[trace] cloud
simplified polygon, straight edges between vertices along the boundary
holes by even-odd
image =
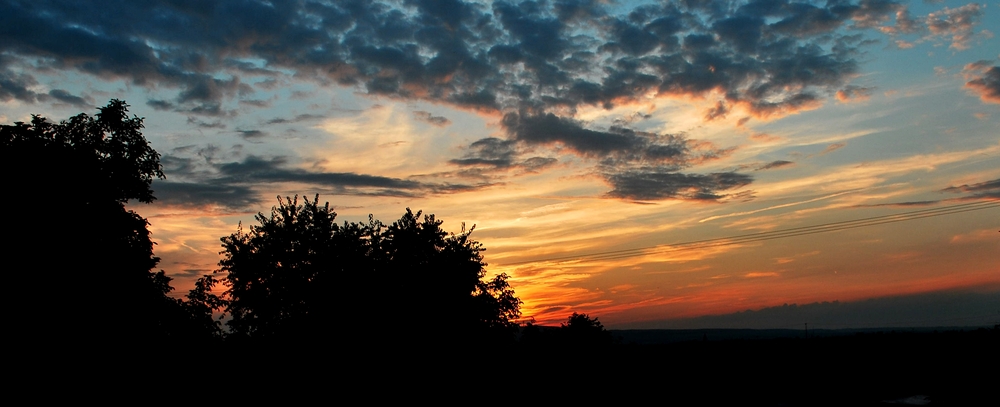
[[[785,208],[828,199],[855,192],[857,190],[848,190],[805,200],[775,205],[763,208],[747,211],[712,216],[699,220],[699,223],[711,221],[718,219],[749,215],[761,212]]]
[[[312,114],[300,114],[291,119],[281,118],[274,118],[266,121],[265,124],[284,124],[323,119],[324,116]]]
[[[289,168],[287,158],[281,157],[266,158],[254,156],[249,156],[241,162],[231,162],[215,165],[219,175],[214,181],[229,185],[256,185],[264,183],[297,183],[332,189],[333,193],[351,195],[392,196],[414,197],[430,194],[443,194],[481,189],[490,186],[490,184],[454,184],[426,183],[412,180],[348,172],[339,173],[310,171],[296,168]]]
[[[516,142],[533,146],[545,146],[564,149],[598,163],[598,173],[614,188],[604,196],[615,198],[649,200],[676,199],[715,200],[725,196],[715,192],[749,184],[753,177],[736,173],[696,174],[683,174],[678,171],[705,161],[716,159],[731,153],[733,149],[720,149],[709,143],[691,141],[681,136],[638,131],[615,125],[605,130],[586,128],[583,123],[551,114],[536,115],[508,113],[501,122],[511,139],[504,143]]]
[[[18,62],[12,56],[0,53],[0,101],[18,100],[30,103],[34,103],[37,99],[38,94],[28,88],[38,85],[34,76],[28,73],[18,72],[8,68]]]
[[[52,102],[72,105],[78,107],[92,107],[92,100],[88,97],[83,97],[74,95],[65,90],[59,89],[55,89],[51,90],[46,93],[38,93],[28,88],[38,85],[30,75],[23,75],[13,74],[9,72],[0,72],[0,101],[8,101],[14,99],[29,103],[42,102]]]
[[[987,198],[1000,199],[1000,179],[992,180],[974,184],[965,184],[958,186],[951,186],[942,190],[942,192],[957,193],[971,193],[970,198]]]
[[[794,165],[794,162],[782,160],[778,160],[760,166],[755,169],[755,171],[759,171],[772,169],[785,167],[789,166]]]
[[[643,200],[678,199],[703,200],[717,200],[726,196],[717,192],[738,188],[750,184],[752,180],[750,176],[736,173],[684,174],[653,167],[643,169],[629,170],[607,175],[607,180],[614,188],[605,195],[616,198]]]
[[[517,155],[516,144],[513,140],[505,140],[491,137],[479,140],[471,144],[467,150],[466,157],[461,159],[452,159],[451,163],[464,166],[479,165],[485,165],[495,167],[510,167],[514,162]]]
[[[1000,103],[1000,66],[989,66],[990,61],[983,60],[972,63],[966,65],[963,72],[967,75],[973,78],[966,83],[965,87],[979,94],[982,101],[989,103]]]
[[[971,184],[965,184],[958,186],[950,186],[939,191],[944,192],[958,194],[965,194],[965,196],[940,200],[895,202],[879,204],[875,204],[855,205],[858,207],[902,207],[927,206],[947,202],[963,201],[984,199],[989,200],[993,200],[1000,199],[1000,179]]]
[[[942,40],[950,43],[949,47],[958,50],[968,49],[974,36],[973,31],[984,13],[981,4],[972,3],[956,8],[946,8],[930,13],[922,18],[912,18],[907,7],[903,5],[896,5],[895,18],[895,24],[891,26],[885,25],[878,27],[880,31],[895,38],[893,41],[898,48],[904,49],[911,48],[920,43],[931,41],[937,42]],[[921,34],[916,41],[898,40],[898,36],[907,34]],[[980,36],[988,38],[992,35],[984,29]]]
[[[102,10],[55,2],[26,6],[13,1],[0,7],[3,26],[10,27],[0,51],[30,58],[45,58],[49,67],[73,70],[105,79],[123,79],[139,86],[177,88],[175,103],[210,115],[213,105],[254,92],[241,76],[265,76],[270,81],[286,72],[321,82],[359,87],[369,94],[437,102],[477,110],[576,108],[581,105],[608,107],[640,99],[650,92],[694,95],[721,90],[729,104],[742,104],[763,117],[789,113],[821,103],[818,92],[845,84],[857,70],[855,55],[863,42],[840,32],[846,28],[868,28],[898,12],[898,4],[882,1],[840,2],[821,5],[782,1],[741,3],[726,14],[724,1],[639,6],[616,14],[603,2],[508,3],[448,2],[282,3],[232,2],[191,6],[184,3],[145,0],[119,5],[114,16],[102,14]],[[961,33],[966,21],[981,13],[976,7],[965,6],[935,17],[935,31]],[[838,44],[831,52],[822,47],[831,40]]]
[[[716,106],[707,110],[705,116],[705,121],[711,121],[720,118],[724,118],[730,111],[723,101],[718,101]]]
[[[154,99],[149,99],[146,104],[156,110],[167,111],[174,109],[174,104],[168,101],[164,100]]]
[[[968,49],[971,37],[973,28],[983,14],[983,12],[979,4],[975,3],[971,3],[964,6],[952,9],[946,7],[939,11],[931,13],[927,16],[925,23],[932,35],[946,38],[950,37],[950,48],[961,50]]]
[[[875,87],[862,87],[850,85],[836,92],[836,96],[837,100],[843,103],[847,103],[859,101],[864,101],[869,99]]]
[[[764,133],[755,133],[750,135],[750,139],[761,142],[771,142],[780,140],[783,138]]]
[[[259,140],[264,138],[268,136],[268,133],[258,130],[241,130],[237,129],[236,131],[240,136],[242,138],[248,141],[255,142],[259,142]]]
[[[606,131],[585,128],[582,123],[571,119],[563,118],[550,113],[538,115],[508,113],[503,119],[501,124],[513,139],[531,145],[548,145],[564,147],[584,157],[601,158],[608,162],[618,162],[639,161],[682,165],[691,159],[689,154],[690,147],[687,140],[680,136],[665,135],[636,131],[623,127],[613,126]]]
[[[71,94],[65,90],[59,89],[53,89],[48,92],[48,96],[49,96],[63,103],[79,107],[89,107],[93,102],[88,102],[87,98],[82,97]]]
[[[775,272],[749,272],[744,275],[744,277],[749,278],[774,277],[779,277],[780,275],[779,273]]]
[[[217,183],[206,183],[174,182],[155,180],[152,185],[158,203],[169,205],[200,207],[217,205],[233,210],[242,210],[259,206],[261,202],[257,193],[250,186],[238,185],[229,185]]]
[[[238,102],[242,105],[247,105],[255,107],[262,108],[270,107],[272,103],[270,100],[250,99],[242,99]]]
[[[288,160],[282,157],[265,158],[254,156],[250,156],[241,162],[231,162],[218,165],[218,169],[222,176],[220,179],[229,183],[244,184],[290,182],[298,182],[330,186],[349,187],[372,187],[400,190],[417,189],[420,183],[393,178],[353,173],[335,173],[313,172],[300,169],[286,168]]]
[[[879,28],[883,33],[892,35],[901,34],[907,34],[919,32],[926,29],[921,23],[921,22],[912,18],[909,12],[908,7],[904,6],[899,6],[895,13],[895,26],[883,26]]]
[[[822,156],[831,153],[840,149],[847,145],[844,143],[834,143],[829,145],[821,151],[819,153],[811,154],[808,157]]]
[[[913,207],[928,206],[936,204],[941,201],[908,201],[906,202],[883,203],[881,204],[873,204],[855,205],[855,207],[900,207],[904,208],[909,207]]]
[[[291,165],[292,160],[287,157],[263,157],[251,155],[243,156],[239,148],[224,150],[214,146],[199,148],[195,146],[185,146],[173,150],[161,158],[164,171],[172,181],[158,181],[154,187],[161,202],[174,205],[199,206],[217,205],[234,210],[241,210],[259,203],[259,190],[266,185],[288,183],[327,194],[371,196],[419,197],[473,191],[494,186],[491,182],[460,183],[423,182],[415,179],[396,178],[351,172],[329,172],[301,169]]]
[[[413,114],[416,119],[436,126],[448,126],[451,122],[450,120],[444,117],[440,116],[434,116],[430,113],[425,111],[414,111]]]
[[[193,124],[201,128],[210,128],[223,129],[227,127],[225,124],[218,120],[211,122],[207,122],[203,120],[197,118],[193,116],[187,116],[187,124]]]
[[[451,164],[472,169],[462,173],[467,176],[482,176],[489,172],[500,171],[517,170],[521,173],[535,173],[553,165],[558,161],[554,158],[535,156],[527,158],[521,158],[528,152],[520,151],[516,141],[491,137],[476,141],[469,146],[463,158],[450,160]]]
[[[552,158],[528,155],[531,147],[548,146],[584,157],[614,188],[606,196],[704,199],[751,180],[750,176],[725,173],[702,174],[678,172],[732,151],[712,146],[697,150],[698,143],[673,135],[648,133],[628,128],[628,122],[597,130],[578,120],[576,111],[586,107],[606,109],[663,97],[709,97],[717,103],[703,118],[712,121],[737,111],[746,118],[773,119],[819,107],[834,93],[846,101],[866,97],[869,89],[850,85],[868,41],[858,30],[874,29],[895,18],[894,34],[910,32],[913,21],[896,2],[867,0],[809,3],[786,0],[737,2],[717,0],[627,6],[595,1],[514,2],[435,1],[305,2],[188,2],[139,0],[116,4],[114,16],[97,7],[81,7],[72,2],[0,3],[0,100],[39,101],[32,72],[43,70],[73,71],[96,78],[173,94],[146,101],[152,108],[205,117],[234,117],[234,101],[247,110],[268,104],[267,99],[253,99],[255,88],[266,90],[293,79],[328,86],[349,87],[363,94],[407,101],[422,101],[501,116],[507,139],[517,143],[515,156],[492,156],[479,144],[451,163],[466,168],[540,170],[556,163]],[[962,46],[982,12],[975,4],[931,15],[926,21],[931,31]],[[415,118],[440,127],[449,124],[448,118],[417,110]],[[237,130],[245,139],[260,139],[264,132]],[[266,125],[307,119],[272,118]],[[644,194],[633,187],[640,184],[652,186]],[[222,124],[198,120],[198,126]]]

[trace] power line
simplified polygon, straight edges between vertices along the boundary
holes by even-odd
[[[1000,207],[1000,201],[988,200],[935,208],[911,211],[895,214],[878,216],[846,221],[834,222],[816,225],[726,237],[636,248],[608,251],[582,255],[571,255],[502,264],[506,266],[514,266],[535,263],[587,262],[601,260],[613,260],[644,255],[740,244],[850,229],[927,218]]]

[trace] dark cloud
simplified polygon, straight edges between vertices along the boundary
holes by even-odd
[[[582,123],[552,114],[532,115],[509,113],[502,119],[502,124],[512,139],[531,145],[555,145],[570,149],[580,155],[595,158],[600,158],[617,162],[634,161],[685,163],[688,159],[689,147],[687,141],[681,137],[636,131],[622,127],[614,126],[606,131],[585,128]]]
[[[175,149],[161,158],[165,173],[172,181],[157,181],[153,187],[160,202],[172,205],[201,206],[217,205],[233,210],[241,210],[258,205],[261,187],[268,184],[289,183],[303,185],[326,194],[373,196],[419,197],[435,194],[447,194],[474,191],[495,185],[489,182],[469,183],[437,183],[348,172],[340,173],[313,171],[292,167],[286,157],[268,157],[249,156],[233,161],[227,161],[241,155],[237,149],[228,151],[212,146],[204,147],[186,146]]]
[[[324,116],[312,114],[300,114],[291,119],[281,118],[274,118],[269,120],[264,123],[268,124],[280,124],[295,123],[305,121],[316,120],[324,118]]]
[[[165,111],[174,110],[175,107],[174,104],[168,101],[155,99],[149,99],[146,104],[156,110],[160,110]]]
[[[509,167],[513,164],[517,154],[515,141],[496,138],[491,137],[479,140],[471,144],[468,148],[465,158],[451,160],[451,163],[464,166],[477,165],[485,165],[495,167]]]
[[[445,126],[450,125],[451,121],[445,117],[439,116],[435,116],[428,112],[424,111],[414,111],[413,114],[416,119],[436,126]]]
[[[964,72],[973,78],[966,83],[965,87],[979,94],[983,102],[1000,104],[1000,66],[989,66],[991,62],[983,60],[965,65]]]
[[[605,196],[628,199],[689,199],[706,200],[723,198],[715,192],[749,184],[753,177],[734,173],[721,173],[704,175],[679,173],[680,170],[708,160],[717,159],[730,153],[732,149],[720,149],[709,143],[691,141],[681,136],[638,131],[615,125],[606,130],[589,129],[579,122],[549,114],[531,116],[522,114],[508,113],[502,122],[511,138],[504,143],[518,142],[529,145],[548,145],[569,150],[581,156],[598,160],[598,173],[614,188]]]
[[[268,136],[268,133],[258,130],[239,130],[239,129],[235,131],[240,135],[240,137],[248,141],[255,142],[260,142],[260,140]]]
[[[280,72],[275,70],[264,68],[254,63],[231,58],[223,61],[223,65],[233,68],[243,73],[258,76],[266,76],[271,77],[280,75]],[[273,80],[273,78],[268,78],[263,81]]]
[[[869,207],[892,206],[906,207],[911,206],[926,206],[938,204],[944,202],[956,202],[985,199],[990,200],[1000,199],[1000,178],[995,180],[982,182],[975,184],[964,184],[957,186],[951,186],[940,191],[955,194],[962,194],[964,196],[933,201],[923,201],[893,202],[881,204],[867,205],[857,205],[860,207]]]
[[[964,184],[960,186],[953,186],[943,189],[943,192],[971,194],[967,198],[983,198],[1000,199],[1000,179],[986,181],[981,183],[971,184]]]
[[[190,107],[179,108],[175,111],[182,113],[187,113],[204,116],[225,117],[231,117],[236,115],[236,112],[232,111],[224,110],[220,104],[216,103],[201,103],[203,104],[189,105]]]
[[[794,165],[794,162],[782,160],[778,160],[760,166],[755,169],[755,171],[759,171],[772,169],[785,167],[787,166]]]
[[[705,115],[705,121],[710,121],[714,120],[718,118],[724,118],[729,111],[729,110],[723,101],[718,101],[715,107],[708,109]]]
[[[271,89],[292,78],[328,85],[350,86],[363,93],[406,100],[417,100],[503,115],[502,125],[515,156],[496,155],[475,144],[455,165],[538,170],[555,162],[549,157],[527,157],[532,146],[550,145],[593,161],[614,189],[608,196],[702,199],[751,180],[749,176],[736,174],[682,174],[677,171],[727,152],[713,147],[697,152],[684,137],[644,133],[621,123],[607,129],[593,129],[575,119],[577,109],[588,105],[607,109],[643,100],[649,94],[720,98],[704,119],[719,119],[739,107],[758,118],[778,117],[818,106],[838,91],[862,97],[867,88],[850,87],[867,40],[856,29],[880,28],[895,17],[897,33],[909,30],[904,6],[889,0],[842,0],[816,3],[785,0],[667,2],[629,8],[594,0],[484,3],[458,0],[260,2],[249,0],[206,2],[143,0],[114,3],[114,12],[75,1],[12,1],[0,3],[0,100],[40,101],[42,96],[78,104],[70,94],[38,95],[31,90],[38,82],[28,71],[69,70],[107,80],[122,80],[132,86],[172,90],[175,95],[147,101],[152,108],[205,117],[232,117],[238,113],[223,106],[264,106],[269,102],[252,98],[254,88]],[[936,13],[924,21],[929,31],[962,47],[982,12],[976,4]],[[417,111],[417,119],[444,126],[448,119]],[[365,177],[302,174],[336,183]],[[397,186],[365,186],[396,191],[428,190],[424,187],[402,188],[406,181]],[[264,134],[250,130],[239,133],[251,140]],[[266,124],[287,123],[290,119],[275,118]],[[978,91],[984,87],[974,80],[969,87]]]
[[[288,168],[288,159],[281,157],[265,158],[250,156],[240,162],[232,162],[216,165],[219,175],[216,181],[229,185],[257,185],[263,183],[301,183],[331,189],[334,193],[356,195],[402,196],[410,197],[475,190],[490,186],[486,184],[467,185],[463,184],[443,184],[425,183],[411,180],[355,173],[341,173],[317,172],[294,168]]]
[[[218,120],[211,122],[207,122],[196,117],[192,116],[187,116],[187,123],[195,125],[201,128],[210,128],[223,129],[227,127],[227,126]]]
[[[194,77],[186,84],[186,88],[178,95],[177,99],[178,103],[195,102],[208,103],[217,102],[226,98],[231,98],[241,90],[247,89],[245,84],[240,83],[238,78],[227,80],[222,80],[200,75]]]
[[[526,173],[536,173],[546,168],[556,164],[558,160],[554,158],[546,157],[531,157],[519,163],[519,167]]]
[[[42,60],[47,67],[74,70],[107,79],[123,79],[140,86],[178,88],[174,102],[187,111],[209,114],[223,101],[254,92],[241,76],[266,76],[261,84],[291,71],[296,77],[362,87],[366,93],[409,99],[422,99],[480,110],[573,108],[582,104],[609,107],[635,99],[649,92],[684,93],[722,92],[730,103],[742,103],[765,115],[796,110],[817,99],[818,91],[844,85],[858,69],[853,55],[860,43],[841,46],[832,53],[819,45],[849,37],[839,29],[872,27],[890,19],[902,6],[892,1],[865,0],[812,4],[779,0],[743,2],[711,1],[645,5],[613,15],[604,1],[496,2],[490,6],[466,1],[342,2],[266,3],[246,0],[189,6],[186,2],[141,0],[116,4],[114,14],[73,2],[6,2],[0,8],[0,52]],[[930,17],[932,30],[960,36],[982,11],[972,4]],[[16,95],[19,88],[4,82],[4,95]]]
[[[262,108],[270,107],[272,103],[270,100],[250,99],[243,99],[238,102],[242,105],[247,105],[255,107]]]
[[[519,144],[513,140],[506,140],[492,137],[479,140],[473,143],[468,147],[464,158],[449,160],[452,164],[467,168],[460,175],[478,177],[487,177],[491,172],[516,170],[517,174],[535,173],[555,164],[558,160],[554,158],[537,156],[521,159],[527,152],[519,151]]]
[[[752,177],[744,174],[730,172],[724,173],[700,174],[686,174],[654,168],[647,168],[627,171],[608,175],[607,179],[613,188],[607,195],[608,197],[642,200],[680,199],[703,200],[717,200],[727,196],[718,192],[746,186],[752,182]]]
[[[250,208],[256,208],[261,202],[258,193],[248,186],[242,185],[230,185],[218,183],[198,183],[172,182],[155,180],[151,186],[159,204],[200,207],[217,205],[232,210],[244,210]]]
[[[32,74],[14,71],[7,66],[17,65],[16,58],[0,53],[0,101],[9,101],[14,99],[29,103],[35,103],[38,99],[38,94],[28,88],[39,84]]]
[[[996,200],[1000,199],[1000,179],[971,184],[965,184],[958,186],[950,186],[939,191],[942,192],[965,195],[960,197],[928,201],[918,201],[896,202],[880,204],[858,205],[858,207],[880,207],[884,206],[897,207],[926,206],[938,204],[945,202],[957,202],[973,200]]]
[[[68,104],[79,107],[91,107],[92,103],[86,98],[74,95],[64,90],[60,89],[53,89],[48,92],[48,96],[52,97],[60,102]]]
[[[267,159],[255,156],[251,156],[240,162],[232,162],[219,165],[218,169],[223,179],[230,183],[246,183],[250,184],[261,183],[298,182],[332,186],[363,187],[389,188],[399,190],[416,189],[420,187],[419,183],[400,179],[352,173],[326,173],[287,168],[287,159],[280,157]]]

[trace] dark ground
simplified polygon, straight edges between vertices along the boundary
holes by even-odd
[[[231,404],[244,402],[313,403],[320,397],[327,402],[377,404],[381,401],[439,405],[449,401],[469,404],[558,404],[758,406],[857,406],[901,404],[903,400],[934,406],[996,406],[1000,395],[999,350],[1000,329],[927,331],[895,329],[881,331],[814,333],[808,338],[793,330],[783,337],[780,331],[612,331],[621,338],[620,344],[594,347],[538,346],[489,347],[485,346],[361,346],[332,343],[321,349],[290,344],[270,348],[191,344],[154,348],[138,344],[133,348],[67,355],[8,352],[5,360],[23,362],[10,387],[15,392],[30,389],[17,383],[77,384],[81,391],[72,393],[74,400],[100,399],[105,401],[212,400]],[[31,393],[44,399],[60,393]],[[16,365],[6,364],[10,372]]]

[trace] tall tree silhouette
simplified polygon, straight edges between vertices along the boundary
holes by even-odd
[[[329,340],[373,342],[417,343],[429,341],[503,341],[512,339],[520,304],[504,273],[487,280],[481,245],[470,238],[471,230],[450,234],[441,229],[442,222],[431,215],[423,216],[408,209],[400,219],[388,226],[370,217],[368,223],[335,223],[336,214],[327,204],[320,206],[318,196],[299,205],[298,197],[281,199],[269,216],[258,214],[256,219],[259,224],[222,238],[224,259],[220,263],[221,281],[227,288],[221,297],[231,318],[228,323],[234,339],[263,340]]]
[[[20,122],[0,127],[1,156],[3,185],[16,196],[5,199],[2,205],[10,226],[6,248],[9,265],[4,280],[8,312],[15,314],[13,335],[30,340],[53,340],[65,343],[117,343],[122,341],[163,339],[180,334],[191,318],[180,302],[167,296],[170,278],[162,272],[150,272],[160,260],[154,256],[146,219],[124,207],[131,200],[149,204],[155,199],[150,186],[153,178],[164,178],[157,153],[142,135],[143,118],[128,115],[128,105],[124,101],[113,100],[93,117],[80,114],[57,124],[35,115],[30,124]]]

